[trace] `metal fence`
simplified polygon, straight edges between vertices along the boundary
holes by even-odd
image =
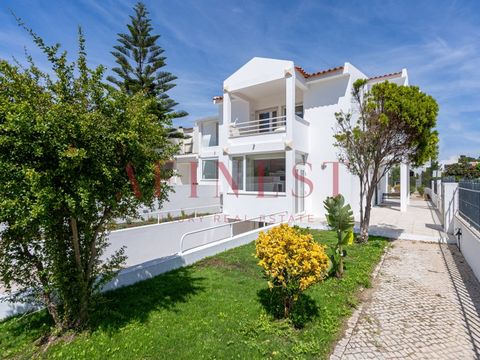
[[[455,176],[444,176],[446,177],[442,177],[442,182],[445,183],[454,183],[458,182]]]
[[[480,180],[467,180],[459,182],[459,215],[468,222],[473,227],[480,231]]]

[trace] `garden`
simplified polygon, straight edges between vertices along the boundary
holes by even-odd
[[[270,290],[256,255],[255,242],[203,260],[195,265],[179,269],[136,284],[103,295],[95,305],[88,329],[78,334],[67,334],[47,347],[43,342],[48,337],[53,324],[46,311],[10,318],[0,323],[0,358],[29,358],[35,355],[50,358],[73,359],[81,358],[98,359],[107,357],[128,358],[326,358],[330,352],[334,343],[341,335],[344,322],[355,309],[359,301],[361,290],[371,286],[371,274],[388,243],[385,239],[371,236],[367,243],[345,245],[346,252],[343,277],[339,278],[334,274],[313,285],[302,293],[290,317],[283,320],[274,293]],[[337,232],[331,231],[301,230],[305,234],[312,234],[315,242],[326,247],[327,254],[336,250],[338,242]]]

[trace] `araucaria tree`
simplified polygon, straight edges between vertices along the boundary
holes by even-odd
[[[145,6],[142,2],[138,2],[134,8],[135,15],[130,16],[131,22],[127,25],[128,33],[124,33],[118,34],[118,40],[119,45],[114,46],[112,53],[118,66],[111,70],[118,76],[108,76],[107,79],[129,94],[134,94],[140,91],[152,96],[156,99],[157,109],[158,115],[164,117],[171,119],[182,117],[188,114],[183,111],[174,111],[174,107],[178,104],[167,95],[167,91],[176,85],[172,82],[178,78],[162,69],[166,66],[165,59],[163,55],[164,50],[157,44],[160,35],[151,35],[153,28]],[[177,133],[171,132],[171,137],[179,137]]]
[[[385,82],[373,85],[371,89],[367,90],[367,80],[358,80],[354,83],[352,91],[355,113],[336,113],[337,124],[334,135],[339,152],[339,158],[354,175],[358,176],[360,184],[360,241],[367,241],[370,219],[371,207],[376,186],[384,175],[396,164],[407,161],[415,165],[421,165],[431,158],[436,158],[438,151],[438,134],[435,130],[438,106],[435,100],[415,86],[399,86],[393,83]]]
[[[100,287],[116,273],[125,258],[123,250],[107,257],[105,251],[108,245],[106,224],[113,219],[136,214],[139,204],[151,205],[157,195],[160,201],[166,197],[168,188],[158,180],[158,162],[171,158],[176,149],[168,140],[167,120],[157,114],[155,101],[142,93],[130,94],[114,89],[103,81],[104,68],[100,66],[94,69],[88,67],[83,35],[79,30],[79,52],[76,61],[69,62],[66,52],[59,52],[59,45],[49,46],[36,34],[27,29],[35,42],[51,63],[51,71],[47,73],[40,70],[29,56],[27,68],[1,60],[0,69],[0,281],[17,301],[36,301],[45,306],[53,319],[59,332],[84,326],[87,322],[96,294]]]

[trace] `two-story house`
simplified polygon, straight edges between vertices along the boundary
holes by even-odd
[[[350,63],[331,69],[310,73],[290,61],[255,57],[244,65],[223,82],[223,95],[212,98],[218,106],[218,116],[199,120],[196,124],[198,135],[198,156],[197,183],[205,184],[218,182],[223,204],[223,212],[233,218],[253,217],[287,211],[290,215],[305,214],[322,217],[324,213],[323,202],[326,197],[341,193],[352,206],[355,212],[359,212],[359,182],[337,159],[337,150],[334,145],[335,112],[352,112],[352,101],[351,92],[354,81],[360,78],[368,79],[369,84],[384,81],[393,81],[401,85],[409,83],[406,69],[396,73],[370,78]]]

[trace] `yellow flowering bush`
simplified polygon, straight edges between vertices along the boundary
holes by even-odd
[[[330,263],[324,247],[316,242],[313,238],[311,234],[302,233],[298,228],[291,227],[286,224],[282,224],[273,228],[266,232],[261,232],[256,242],[256,257],[260,260],[258,265],[262,267],[268,280],[269,288],[279,288],[282,294],[284,305],[284,314],[287,318],[289,313],[300,294],[310,286],[324,279],[327,273]]]

